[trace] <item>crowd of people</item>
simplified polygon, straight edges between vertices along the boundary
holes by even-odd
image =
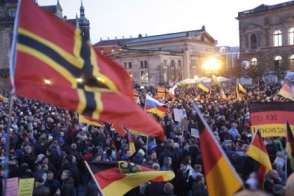
[[[96,196],[101,194],[97,186],[84,162],[126,160],[156,170],[166,171],[170,170],[175,173],[175,177],[172,181],[163,183],[155,182],[148,182],[130,191],[125,195],[158,196],[166,195],[187,196],[201,196],[208,195],[203,168],[202,156],[198,138],[191,135],[191,129],[198,129],[195,110],[190,101],[194,100],[228,158],[244,182],[245,186],[242,191],[258,191],[262,194],[284,195],[286,183],[292,183],[290,192],[294,195],[294,182],[288,182],[292,172],[289,161],[285,161],[285,137],[279,137],[264,138],[264,141],[273,169],[265,174],[264,192],[258,185],[255,172],[259,166],[257,162],[245,154],[253,138],[250,129],[250,117],[248,105],[252,102],[283,102],[290,100],[285,99],[277,94],[281,85],[266,83],[261,81],[257,84],[245,86],[247,93],[241,95],[241,100],[237,99],[234,85],[226,85],[221,87],[215,86],[207,93],[196,87],[175,88],[175,99],[162,99],[169,109],[164,117],[154,116],[164,129],[166,140],[162,141],[155,137],[149,136],[133,135],[136,152],[131,154],[128,137],[123,137],[117,134],[110,124],[104,122],[104,128],[80,123],[78,114],[73,112],[37,101],[18,96],[13,98],[11,121],[8,134],[6,134],[9,109],[8,103],[0,102],[0,178],[4,179],[5,159],[5,150],[9,148],[9,160],[8,164],[9,178],[18,177],[22,179],[27,178],[35,178],[34,195],[78,195],[80,184],[87,187],[86,196]],[[149,87],[143,91],[140,89],[138,106],[144,108],[146,94],[156,95],[156,88]],[[173,112],[175,108],[183,110],[185,114],[183,119],[179,122],[175,121]],[[9,145],[5,142],[9,136],[10,140]],[[9,96],[4,91],[3,96]],[[227,179],[220,179],[221,182]]]

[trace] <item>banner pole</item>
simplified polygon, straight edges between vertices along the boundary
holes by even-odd
[[[287,161],[288,157],[287,159],[288,155],[287,148],[288,135],[288,131],[292,131],[291,130],[287,130],[287,127],[288,121],[286,118],[286,149],[285,150],[286,152],[284,157],[285,161],[285,181],[287,181],[287,167],[288,163],[287,165]]]
[[[98,187],[98,188],[100,191],[102,195],[103,196],[105,196],[99,184],[96,180],[93,173],[92,172],[87,162],[88,161],[84,161],[85,165],[86,165],[88,170],[92,177],[94,181]]]

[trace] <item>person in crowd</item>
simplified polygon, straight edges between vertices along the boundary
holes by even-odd
[[[206,188],[204,177],[201,175],[197,175],[194,183],[193,184],[193,196],[208,196],[208,195],[207,186]]]
[[[51,196],[50,189],[48,187],[44,186],[44,179],[42,178],[37,178],[35,181],[35,185],[33,191],[33,196],[41,196],[39,195],[46,196]]]
[[[264,190],[269,193],[274,193],[274,186],[281,183],[281,179],[277,171],[273,169],[269,171],[265,174]]]
[[[164,159],[164,163],[162,167],[159,169],[162,171],[169,171],[169,170],[173,171],[172,166],[172,158],[170,157],[165,157]]]
[[[61,191],[61,196],[65,196],[74,195],[74,188],[75,188],[74,184],[74,180],[72,179],[70,170],[63,170],[61,177],[62,182]]]
[[[47,174],[46,176],[46,180],[44,184],[44,186],[49,188],[50,190],[51,195],[53,195],[57,192],[58,188],[59,190],[61,189],[61,185],[59,181],[54,178],[54,174],[53,171],[49,170],[48,170],[46,174]]]
[[[172,183],[168,182],[164,185],[164,192],[165,194],[161,196],[177,196],[173,194],[174,189],[174,185],[173,187]]]

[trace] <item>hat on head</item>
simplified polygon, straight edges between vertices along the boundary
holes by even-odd
[[[183,149],[183,150],[188,151],[189,151],[189,147],[187,146],[186,145]]]
[[[61,137],[60,137],[57,139],[58,143],[64,143],[64,139]]]
[[[44,156],[43,156],[41,160],[42,160],[42,161],[48,157]]]
[[[44,181],[45,180],[41,177],[38,177],[36,180],[36,182],[43,183]]]

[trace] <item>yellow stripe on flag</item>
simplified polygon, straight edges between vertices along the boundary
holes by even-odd
[[[210,196],[230,196],[234,194],[241,188],[241,184],[237,181],[235,180],[236,178],[235,174],[236,175],[229,165],[225,157],[223,156],[222,156],[214,167],[210,170],[208,174],[206,174],[206,181],[208,189],[208,192]]]
[[[250,145],[250,146],[247,152],[245,153],[249,156],[258,162],[263,165],[268,169],[271,169],[272,168],[270,160],[268,154],[264,152],[255,146],[254,145]]]

